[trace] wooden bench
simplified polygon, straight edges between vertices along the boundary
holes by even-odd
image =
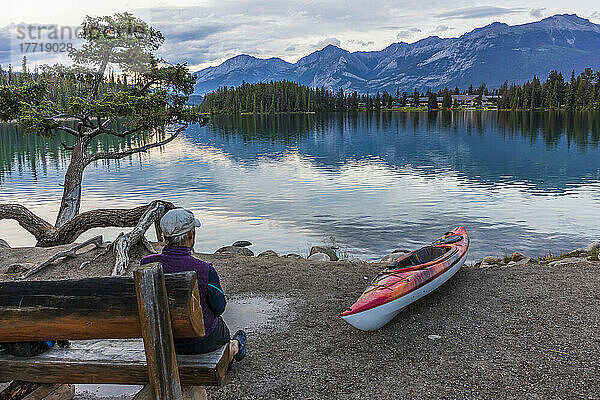
[[[54,385],[83,383],[106,384],[140,384],[147,385],[135,398],[153,398],[162,400],[195,398],[204,391],[200,387],[222,384],[228,367],[229,353],[228,344],[209,354],[187,356],[175,355],[173,338],[202,337],[204,333],[202,310],[200,305],[196,274],[191,272],[164,275],[160,265],[154,264],[134,272],[134,278],[120,277],[102,277],[77,280],[0,282],[0,342],[15,342],[41,340],[71,340],[71,347],[62,349],[56,346],[46,353],[32,357],[17,357],[0,352],[0,383],[14,380]]]

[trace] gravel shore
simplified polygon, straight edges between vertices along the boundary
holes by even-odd
[[[600,262],[551,268],[535,264],[514,268],[482,269],[465,267],[442,287],[406,309],[389,324],[375,332],[360,332],[338,318],[338,313],[350,305],[363,290],[367,282],[382,266],[374,264],[356,264],[278,259],[266,263],[259,259],[236,259],[206,256],[219,270],[226,290],[231,293],[284,294],[295,300],[294,317],[286,331],[250,337],[248,360],[236,365],[224,387],[209,391],[217,399],[281,399],[310,398],[362,399],[368,398],[435,399],[551,399],[600,398]],[[429,334],[442,336],[437,340],[428,339]]]
[[[465,266],[448,282],[431,294],[406,309],[389,324],[375,332],[361,332],[342,321],[337,315],[355,300],[382,264],[334,262],[316,262],[278,257],[252,257],[221,255],[197,255],[217,266],[225,292],[233,296],[289,298],[290,302],[284,315],[278,315],[270,328],[255,332],[248,337],[248,357],[233,367],[223,387],[209,389],[209,397],[216,399],[354,399],[374,398],[426,399],[600,399],[600,262],[585,262],[547,266],[531,263],[524,266],[484,269]],[[45,279],[109,274],[110,268],[101,264],[81,270],[77,268],[84,258],[66,261],[37,275],[35,279]],[[23,255],[27,254],[30,263],[47,249],[0,250],[0,273],[11,263],[24,262]],[[439,335],[440,339],[430,340],[428,335]]]

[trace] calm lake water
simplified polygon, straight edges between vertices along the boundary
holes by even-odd
[[[600,202],[600,113],[539,113],[479,112],[393,113],[375,113],[214,117],[208,127],[193,127],[166,147],[117,162],[91,164],[85,172],[82,211],[100,207],[134,207],[160,197],[193,210],[203,223],[197,235],[196,251],[209,252],[240,239],[250,240],[255,253],[271,248],[280,253],[295,252],[305,255],[311,245],[334,241],[353,256],[374,260],[396,248],[413,248],[426,244],[457,225],[465,225],[472,238],[471,259],[516,250],[533,256],[578,247],[600,238],[600,225],[597,218]],[[67,136],[51,140],[19,135],[10,124],[0,126],[0,202],[21,202],[52,223],[58,210],[62,179],[68,160],[59,145]],[[35,240],[13,221],[0,221],[0,236],[14,246],[33,245]],[[89,231],[85,238],[101,232],[111,239],[120,228]],[[94,144],[103,148],[133,145],[112,140]]]

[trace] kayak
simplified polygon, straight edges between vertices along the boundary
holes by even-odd
[[[404,253],[377,275],[353,305],[340,314],[341,318],[356,328],[367,331],[375,330],[385,325],[406,307],[434,290],[450,279],[461,267],[465,261],[469,246],[469,237],[464,227],[457,227],[429,245],[408,253]]]

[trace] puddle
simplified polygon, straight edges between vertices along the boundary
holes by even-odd
[[[244,296],[239,295],[228,298],[227,306],[223,318],[229,327],[232,334],[239,329],[243,329],[248,333],[254,333],[284,329],[289,322],[291,315],[291,301],[288,297]]]
[[[232,334],[240,328],[250,334],[254,333],[278,331],[287,327],[292,317],[291,304],[291,299],[283,296],[249,296],[237,295],[228,298],[226,310],[223,317],[229,327]],[[129,400],[143,387],[135,385],[113,385],[77,384],[74,400]]]

